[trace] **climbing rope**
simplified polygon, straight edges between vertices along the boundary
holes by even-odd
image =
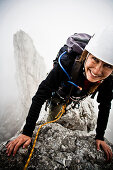
[[[55,118],[56,118],[56,119],[45,123],[40,126],[36,134],[35,140],[34,141],[33,146],[28,159],[25,165],[24,170],[26,170],[28,166],[32,156],[34,149],[36,144],[37,138],[39,134],[40,129],[45,125],[51,123],[55,122],[59,119],[60,119],[63,114],[64,113],[65,113],[66,104],[65,103],[62,107],[61,111],[59,111],[59,112]]]

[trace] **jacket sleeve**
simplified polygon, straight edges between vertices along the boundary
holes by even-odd
[[[109,77],[108,78],[104,80],[104,82],[100,85],[99,90],[99,92],[97,98],[97,102],[99,103],[98,110],[99,108],[98,115],[97,123],[96,134],[96,139],[104,140],[104,136],[108,121],[110,109],[111,108],[112,92],[113,86],[112,79],[113,78]]]
[[[23,129],[23,134],[24,134],[31,137],[33,133],[33,129],[34,130],[37,119],[38,119],[41,108],[45,101],[51,97],[52,93],[52,92],[57,90],[62,80],[62,77],[65,78],[65,74],[64,73],[58,64],[56,64],[47,77],[39,86],[39,87],[35,95],[32,99],[32,103],[30,108],[29,111],[28,115],[26,119],[26,123]]]

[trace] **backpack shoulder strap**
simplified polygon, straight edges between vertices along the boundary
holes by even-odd
[[[75,60],[75,61],[72,68],[72,78],[73,82],[77,82],[76,81],[79,75],[81,67],[82,67],[82,63],[78,61]]]

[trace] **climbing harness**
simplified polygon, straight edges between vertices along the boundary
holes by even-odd
[[[75,97],[73,96],[69,98],[71,99],[73,104],[72,106],[73,110],[74,108],[79,109],[80,103],[80,101],[84,101],[86,99],[87,95],[85,95],[81,97]]]
[[[26,170],[28,166],[32,156],[34,149],[36,144],[37,138],[39,134],[40,129],[45,125],[51,123],[55,122],[59,119],[60,119],[63,114],[64,112],[65,114],[66,105],[65,103],[62,107],[62,108],[59,112],[55,118],[56,118],[56,119],[45,123],[40,126],[36,134],[35,138],[32,149],[30,153],[29,157],[25,165],[24,170]],[[68,104],[68,101],[67,102]]]

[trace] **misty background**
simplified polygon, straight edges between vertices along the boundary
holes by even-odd
[[[11,124],[14,124],[13,115],[9,125],[7,125],[7,121],[10,115],[4,112],[6,105],[10,105],[11,100],[15,100],[15,96],[17,95],[17,87],[15,79],[15,69],[16,71],[14,57],[13,36],[17,31],[22,30],[28,34],[32,39],[36,49],[40,55],[44,58],[44,61],[46,65],[46,73],[50,71],[53,66],[53,60],[56,56],[59,50],[65,43],[68,37],[76,32],[89,33],[87,34],[94,35],[95,31],[102,27],[106,25],[113,25],[113,1],[111,0],[50,0],[6,0],[0,0],[0,124],[3,123],[2,117],[5,117],[6,120],[7,130],[8,133],[8,127],[11,126],[12,130],[17,127]],[[112,124],[113,116],[113,108],[111,110],[108,126],[106,133],[106,137],[113,143],[113,122]],[[97,111],[97,104],[95,101],[96,113]],[[20,122],[19,129],[22,125],[22,122]],[[2,131],[2,127],[0,127],[0,132]],[[113,101],[111,105],[113,106]],[[25,117],[27,114],[25,112]]]

